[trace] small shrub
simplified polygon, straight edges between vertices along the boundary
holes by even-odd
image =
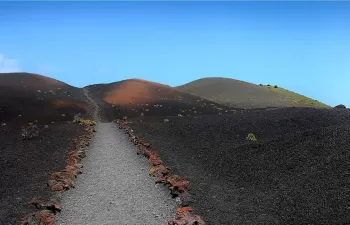
[[[80,114],[75,114],[73,120],[73,122],[78,124],[80,125],[89,126],[93,126],[97,124],[96,121],[85,119],[81,118],[80,115],[82,114],[78,113]]]
[[[127,116],[123,116],[123,120],[127,120],[129,118]]]
[[[333,108],[339,108],[346,109],[346,106],[342,104],[336,106]]]
[[[183,117],[183,115],[182,114],[178,114],[178,117]]]
[[[261,84],[259,84],[259,86],[264,86]]]
[[[269,87],[272,85],[268,84],[266,85]]]
[[[276,85],[274,85],[274,88],[278,88],[278,86]]]
[[[62,118],[63,117],[67,116],[65,114],[61,114]]]
[[[33,138],[34,137],[39,136],[39,129],[37,125],[30,125],[28,126],[23,126],[21,130],[21,134],[22,140],[26,140],[26,139],[28,140]]]
[[[254,134],[250,133],[249,133],[246,139],[249,141],[253,141],[253,142],[257,141],[257,139]]]
[[[169,119],[164,119],[165,124],[166,123],[169,122]]]

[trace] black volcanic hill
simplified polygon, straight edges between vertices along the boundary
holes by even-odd
[[[303,107],[324,108],[328,108],[329,106],[307,97],[287,90],[280,87],[274,86],[257,85],[250,83],[228,78],[219,78],[214,77],[210,78],[204,78],[196,80],[181,86],[175,88],[186,93],[190,93],[215,102],[225,105],[238,108],[245,108],[249,109],[256,108],[262,108],[275,107],[279,108],[286,107]]]
[[[27,73],[0,73],[0,122],[14,122],[18,123],[23,122],[28,122],[37,120],[41,123],[47,123],[54,120],[64,120],[72,118],[74,113],[85,113],[89,104],[83,99],[82,89],[74,87],[62,82],[42,75]],[[64,119],[61,114],[66,114]]]

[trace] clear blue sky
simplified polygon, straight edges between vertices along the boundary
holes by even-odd
[[[107,83],[129,78],[140,78],[172,85],[180,85],[199,78],[211,76],[228,77],[255,83],[275,84],[311,97],[332,105],[343,103],[350,107],[350,2],[119,2],[0,2],[0,71],[18,70],[43,74],[79,87],[94,83]]]

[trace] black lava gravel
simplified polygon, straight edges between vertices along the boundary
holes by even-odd
[[[193,184],[193,193],[196,200],[195,206],[199,214],[211,225],[254,224],[350,224],[350,110],[340,109],[289,108],[289,109],[242,111],[237,110],[230,115],[214,115],[191,117],[173,117],[155,116],[142,118],[143,122],[139,122],[140,118],[132,118],[132,126],[138,136],[144,136],[153,144],[154,150],[158,151],[164,162],[168,166],[176,173],[186,176]],[[258,142],[250,142],[246,140],[248,133],[252,133],[257,137]],[[170,119],[166,124],[164,118]]]

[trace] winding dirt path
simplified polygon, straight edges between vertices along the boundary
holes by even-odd
[[[148,169],[147,160],[143,157],[137,156],[135,147],[131,144],[123,132],[117,128],[116,124],[112,123],[98,123],[96,128],[97,132],[93,138],[90,147],[87,151],[87,157],[83,161],[83,173],[78,178],[76,184],[76,188],[70,190],[64,194],[62,201],[63,211],[57,215],[56,224],[60,225],[152,225],[162,225],[167,224],[167,219],[171,218],[176,210],[176,204],[164,188],[156,186],[153,180],[148,175]],[[98,121],[98,106],[90,96],[88,90],[84,88],[84,93],[89,100],[95,107],[94,118]]]

